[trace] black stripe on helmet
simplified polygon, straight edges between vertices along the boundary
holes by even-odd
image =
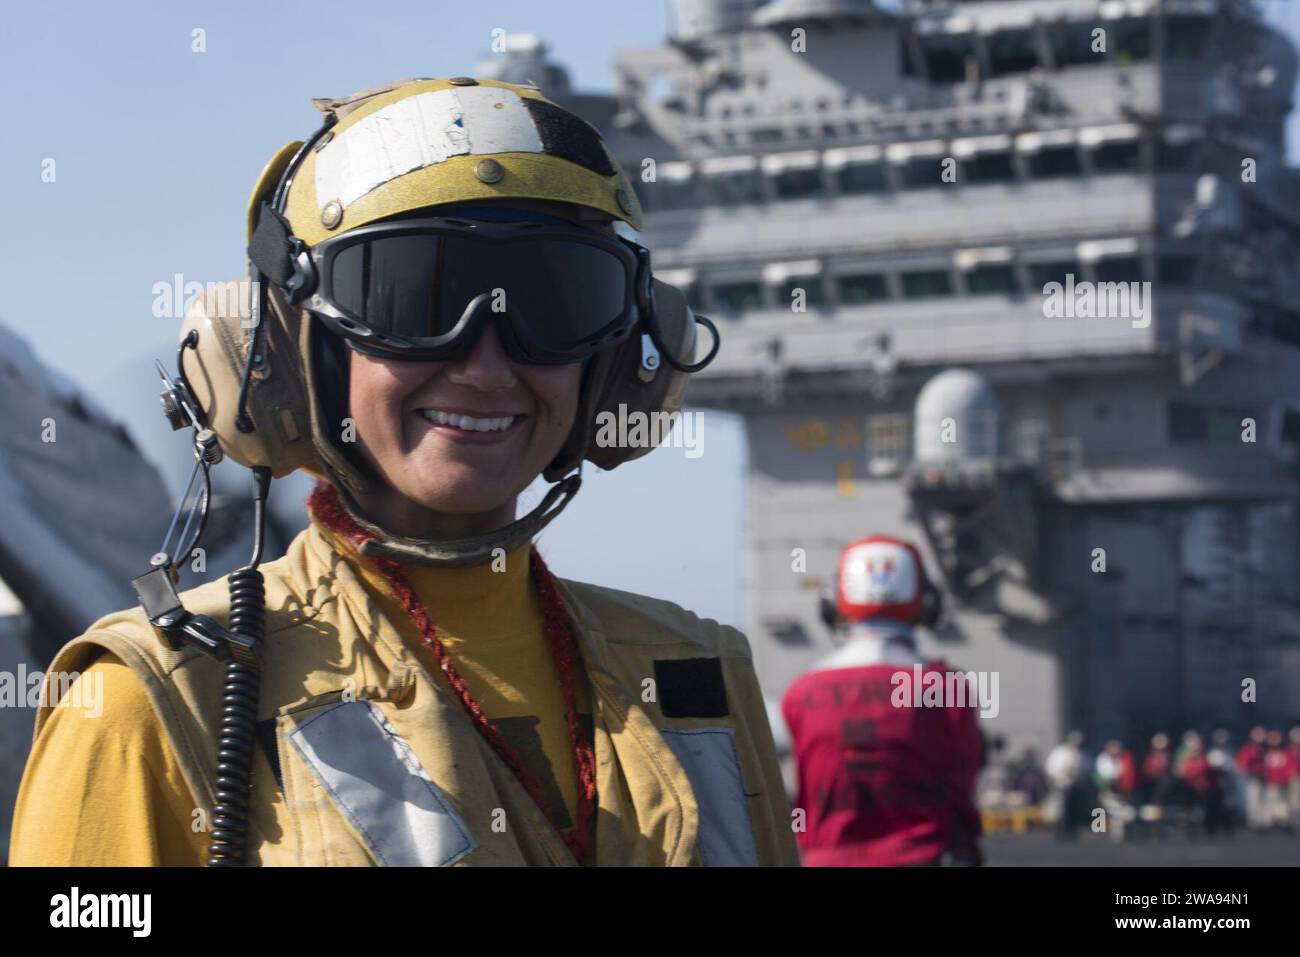
[[[525,97],[523,101],[532,118],[546,153],[560,157],[604,176],[615,174],[615,169],[597,131],[588,123],[572,113],[546,101]]]

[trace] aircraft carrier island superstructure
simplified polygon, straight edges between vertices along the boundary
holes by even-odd
[[[947,613],[924,647],[961,668],[999,673],[999,713],[984,726],[1013,745],[1045,748],[1071,728],[1141,743],[1151,732],[1290,721],[1300,716],[1300,570],[1297,566],[1300,418],[1300,174],[1285,165],[1284,130],[1296,78],[1296,53],[1250,4],[1225,0],[1027,0],[911,4],[885,11],[864,0],[677,0],[671,37],[662,46],[618,55],[614,95],[579,95],[528,37],[486,64],[507,79],[530,79],[598,125],[640,189],[657,275],[689,289],[693,306],[720,324],[725,347],[688,393],[692,405],[742,414],[749,442],[749,632],[764,693],[775,700],[794,676],[832,648],[817,606],[844,543],[873,532],[916,539],[949,596]]]

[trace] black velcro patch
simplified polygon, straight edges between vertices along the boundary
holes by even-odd
[[[715,658],[654,661],[655,679],[662,715],[669,718],[692,717],[725,717],[729,712],[720,660]]]
[[[588,123],[575,115],[548,102],[525,97],[523,102],[533,120],[546,153],[568,160],[604,176],[614,175],[615,170],[596,130]]]

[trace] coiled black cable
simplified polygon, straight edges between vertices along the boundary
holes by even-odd
[[[262,556],[265,521],[265,502],[270,480],[269,470],[255,467],[255,540],[253,557],[248,565],[228,575],[230,594],[230,631],[248,644],[232,645],[232,657],[225,663],[221,716],[218,735],[215,802],[213,810],[213,826],[207,863],[209,867],[243,866],[246,860],[248,816],[260,681],[260,669],[257,654],[264,636],[266,619],[264,578],[258,567]]]
[[[236,655],[225,663],[216,773],[216,794],[208,866],[242,866],[245,859],[248,806],[251,788],[251,771],[254,753],[256,716],[260,683],[260,671],[256,662]],[[231,633],[259,643],[265,628],[265,606],[263,574],[256,567],[244,567],[230,574],[231,612]]]

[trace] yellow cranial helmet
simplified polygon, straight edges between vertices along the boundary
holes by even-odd
[[[185,360],[194,397],[225,453],[244,465],[269,467],[277,477],[301,467],[331,479],[348,503],[377,480],[339,440],[338,378],[340,371],[338,341],[293,290],[293,258],[282,254],[283,246],[308,249],[357,229],[427,208],[500,206],[559,214],[574,223],[606,229],[611,220],[641,230],[641,209],[628,179],[594,127],[529,87],[489,80],[456,77],[405,81],[362,91],[344,99],[312,101],[327,116],[324,126],[305,143],[289,143],[268,162],[252,195],[249,211],[250,258],[263,291],[252,297],[263,321],[250,323],[210,295],[195,304],[181,333],[192,349]],[[608,447],[595,440],[599,424],[610,415],[673,415],[680,407],[690,373],[706,365],[717,350],[694,364],[697,320],[680,291],[649,276],[648,251],[641,318],[631,335],[592,354],[585,369],[575,425],[563,448],[542,474],[556,486],[533,512],[487,539],[423,546],[424,559],[459,564],[482,560],[488,549],[539,531],[578,489],[575,471],[585,458],[606,470],[646,454],[654,445]]]
[[[456,76],[450,79],[410,80],[363,91],[341,100],[315,100],[315,105],[335,121],[303,158],[287,189],[284,212],[296,236],[310,246],[352,228],[425,207],[455,203],[521,199],[575,204],[641,229],[641,209],[630,182],[596,130],[574,114],[554,104],[533,87]],[[272,163],[252,198],[255,207],[287,166],[288,156],[281,156],[282,164]]]

